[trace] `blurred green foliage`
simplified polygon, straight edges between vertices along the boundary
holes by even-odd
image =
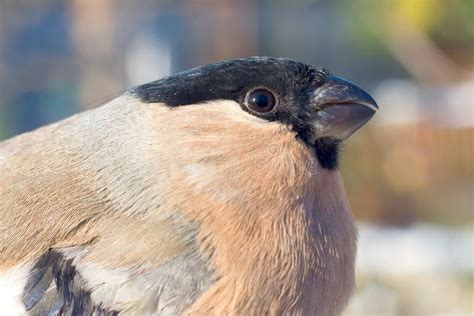
[[[339,7],[345,18],[351,21],[349,30],[361,45],[369,50],[384,49],[374,32],[386,32],[394,18],[401,16],[429,35],[432,40],[442,48],[471,51],[474,47],[474,0],[383,0],[379,1],[373,0],[363,0],[361,1],[341,1]]]

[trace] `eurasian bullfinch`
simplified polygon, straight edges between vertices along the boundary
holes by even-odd
[[[336,315],[341,313],[353,290],[356,229],[346,198],[338,168],[338,154],[341,143],[369,120],[378,108],[375,101],[358,86],[334,76],[326,70],[288,59],[264,57],[251,57],[207,65],[134,88],[103,106],[0,143],[0,315],[13,315]]]

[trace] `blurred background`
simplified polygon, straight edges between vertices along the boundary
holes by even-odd
[[[359,221],[360,235],[357,269],[357,293],[344,315],[473,315],[474,245],[474,156],[473,151],[474,105],[474,0],[364,0],[360,1],[286,0],[204,0],[200,1],[102,0],[40,0],[36,1],[0,0],[0,140],[61,119],[74,113],[99,106],[129,88],[195,66],[224,59],[254,55],[267,55],[292,58],[328,68],[334,73],[358,83],[374,96],[381,108],[375,118],[346,145],[341,167],[353,212]]]

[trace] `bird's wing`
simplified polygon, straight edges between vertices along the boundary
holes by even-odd
[[[30,275],[25,286],[22,299],[26,310],[32,315],[117,315],[118,313],[113,310],[108,310],[93,302],[91,298],[91,292],[85,286],[85,281],[74,266],[72,258],[68,258],[61,252],[51,248],[38,259],[31,269]]]
[[[210,276],[206,264],[194,251],[176,257],[152,269],[146,269],[129,267],[121,269],[100,266],[88,260],[82,260],[80,251],[73,249],[81,247],[69,247],[61,249],[51,249],[46,252],[31,266],[23,289],[22,304],[29,315],[116,315],[124,313],[137,315],[146,314],[179,314],[194,301],[199,294],[209,286]]]

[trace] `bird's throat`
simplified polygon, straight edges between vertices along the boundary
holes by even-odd
[[[300,194],[288,195],[286,203],[277,198],[265,208],[251,210],[252,214],[239,218],[240,224],[227,218],[228,225],[220,223],[212,228],[214,234],[205,235],[208,223],[203,224],[202,231],[205,241],[204,249],[212,249],[211,264],[217,280],[189,309],[189,314],[247,314],[252,315],[272,313],[282,314],[337,315],[348,301],[354,283],[355,229],[344,195],[338,172],[325,170],[318,176],[325,177]],[[238,211],[235,209],[222,209],[223,214]]]

